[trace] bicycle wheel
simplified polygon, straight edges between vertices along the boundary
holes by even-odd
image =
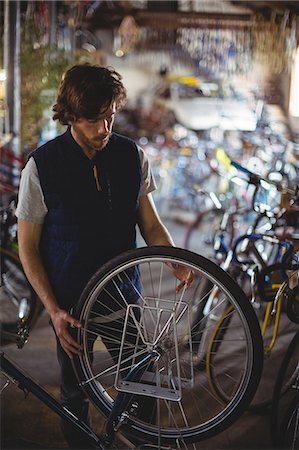
[[[82,327],[77,330],[77,341],[81,343],[83,348],[82,354],[72,359],[80,384],[96,407],[108,418],[119,394],[127,393],[131,399],[126,409],[130,414],[123,429],[146,442],[172,444],[176,447],[210,437],[223,430],[236,420],[249,404],[259,382],[262,365],[262,343],[257,319],[243,292],[225,272],[206,258],[186,250],[169,247],[150,247],[131,251],[119,256],[101,268],[88,283],[73,314],[81,321]],[[239,333],[234,342],[230,342],[230,353],[223,353],[222,358],[235,362],[237,369],[234,379],[222,373],[231,388],[232,396],[228,404],[223,404],[210,388],[207,372],[193,364],[193,345],[189,306],[192,302],[194,291],[197,287],[196,279],[207,279],[213,286],[213,296],[218,299],[211,313],[218,317],[227,304],[232,306],[239,325]],[[134,368],[143,356],[153,351],[159,353],[159,359],[151,363],[143,372],[140,380],[136,383],[128,381],[127,372]],[[176,293],[178,282],[173,273],[174,265],[192,270],[195,279],[189,288]],[[209,315],[201,319],[209,324]],[[134,408],[136,416],[130,413]],[[206,354],[206,347],[201,351]],[[151,411],[148,405],[152,402]],[[118,413],[124,413],[122,408]]]
[[[295,325],[290,322],[285,313],[281,309],[281,301],[278,307],[277,318],[276,316],[277,323],[275,325],[275,319],[272,320],[270,313],[272,309],[272,303],[258,302],[257,300],[253,305],[262,332],[264,352],[264,356],[262,376],[258,387],[249,408],[255,410],[265,408],[271,404],[276,376],[275,369],[279,367],[285,354],[285,349],[292,338],[296,329]],[[212,386],[217,395],[225,402],[229,402],[231,397],[231,393],[228,389],[223,378],[222,372],[225,366],[226,373],[230,373],[234,376],[235,367],[231,365],[231,360],[223,362],[223,367],[218,374],[219,364],[217,360],[219,357],[219,347],[224,351],[229,351],[229,341],[235,339],[235,335],[238,330],[232,312],[229,308],[219,320],[214,329],[214,333],[211,337],[207,361]],[[265,314],[269,314],[269,321],[266,327],[263,329]],[[273,337],[277,325],[277,337],[273,346]]]
[[[272,441],[275,448],[281,448],[282,444],[282,434],[281,429],[284,422],[284,417],[286,417],[289,406],[298,395],[299,383],[299,331],[297,331],[288,347],[286,351],[277,376],[273,392],[271,420],[271,431]]]
[[[33,289],[29,283],[25,275],[20,261],[17,255],[10,251],[0,248],[0,272],[1,276],[0,295],[0,336],[1,344],[18,341],[18,335],[20,320],[23,319],[23,324],[26,325],[28,331],[32,328],[36,320],[42,309],[42,305]]]
[[[288,411],[286,412],[281,430],[282,444],[281,448],[284,449],[297,450],[299,446],[299,395],[297,392],[297,396],[293,400],[289,407]]]
[[[285,310],[284,298],[281,298],[277,307],[277,318],[275,315],[271,318],[272,303],[267,304],[264,302],[257,302],[254,308],[262,331],[264,351],[264,359],[263,370],[260,384],[250,406],[251,409],[258,409],[268,407],[272,402],[273,394],[275,383],[279,368],[284,358],[286,349],[292,340],[295,334],[298,329],[298,325],[290,321]],[[265,314],[269,314],[269,320],[267,326],[265,326]],[[274,339],[276,326],[277,326],[277,334],[276,339]]]

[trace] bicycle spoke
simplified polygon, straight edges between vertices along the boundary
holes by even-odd
[[[250,330],[248,320],[243,312],[243,308],[250,309],[250,320],[258,333],[254,313],[240,290],[236,296],[230,292],[231,278],[218,283],[212,263],[204,269],[188,260],[163,256],[134,258],[112,270],[92,286],[86,300],[82,303],[79,318],[84,325],[77,333],[84,348],[83,356],[75,359],[80,377],[96,406],[108,415],[114,405],[121,408],[118,414],[119,418],[126,408],[129,415],[128,428],[134,430],[158,447],[171,443],[178,448],[190,448],[190,444],[205,435],[212,423],[212,428],[224,421],[229,422],[231,404],[239,404],[238,398],[248,386],[248,380],[254,365],[253,341],[250,337]],[[185,284],[180,291],[176,292],[179,281],[175,275],[177,267],[185,268],[187,273],[192,272],[195,280],[200,280],[208,288],[201,295],[196,292],[197,282],[193,281],[187,290]],[[192,324],[190,310],[195,295],[206,309],[202,317]],[[224,360],[233,361],[238,356],[238,368],[234,371]],[[229,400],[224,402],[217,389],[219,383]],[[128,411],[137,409],[136,416]],[[218,327],[222,334],[214,335]],[[170,253],[176,249],[166,249]],[[193,330],[198,327],[196,335]]]

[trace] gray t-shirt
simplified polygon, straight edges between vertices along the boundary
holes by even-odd
[[[30,158],[22,172],[18,197],[18,203],[16,211],[16,216],[20,219],[25,220],[31,223],[42,224],[48,211],[44,199],[37,168],[34,158]],[[142,173],[142,182],[140,195],[146,195],[155,190],[156,188],[156,184],[151,172],[149,161],[143,150],[139,146],[138,148]]]

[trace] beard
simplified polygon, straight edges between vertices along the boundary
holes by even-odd
[[[111,136],[111,133],[110,133],[106,135],[99,135],[91,138],[87,137],[85,133],[78,127],[74,124],[73,123],[73,128],[76,134],[79,141],[78,143],[80,144],[84,147],[86,147],[90,150],[95,151],[99,151],[105,148],[108,143]]]

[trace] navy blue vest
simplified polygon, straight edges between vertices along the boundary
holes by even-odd
[[[106,148],[98,152],[93,160],[87,158],[68,130],[64,134],[38,148],[32,155],[36,163],[48,213],[45,219],[40,246],[43,262],[58,301],[61,307],[69,310],[78,299],[87,281],[101,265],[117,254],[136,247],[136,234],[137,212],[141,183],[141,172],[140,161],[136,144],[126,137],[113,133]],[[94,165],[96,165],[101,188],[99,192],[94,174]]]

